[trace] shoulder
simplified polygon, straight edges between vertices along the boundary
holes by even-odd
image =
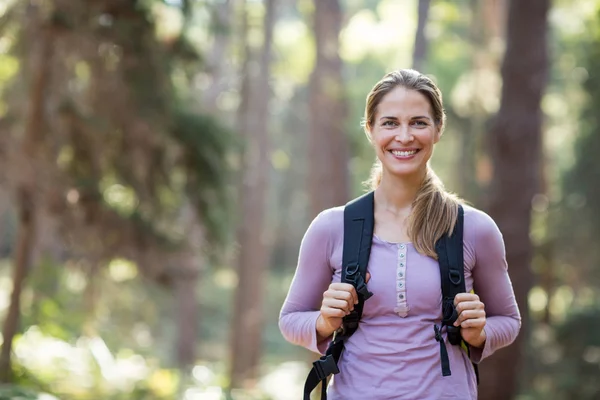
[[[475,247],[484,246],[488,244],[493,244],[499,241],[502,242],[502,235],[495,221],[485,212],[469,205],[463,204],[464,214],[464,239]]]
[[[343,206],[335,207],[324,210],[317,215],[312,221],[308,229],[308,233],[319,236],[323,239],[327,238],[328,240],[343,234],[344,205]]]

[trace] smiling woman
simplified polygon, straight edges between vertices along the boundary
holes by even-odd
[[[408,221],[404,235],[400,233],[400,239],[412,239],[418,251],[435,258],[435,242],[445,233],[450,234],[454,228],[459,201],[455,196],[445,190],[442,184],[428,164],[433,154],[434,145],[438,142],[444,130],[446,118],[443,107],[442,94],[430,78],[413,70],[400,70],[389,73],[374,86],[367,98],[363,125],[367,136],[374,148],[377,158],[371,174],[370,185],[375,190],[384,178],[389,187],[399,188],[408,185],[419,192],[399,189],[407,197],[404,202],[410,205],[412,212],[407,213]]]
[[[375,85],[367,97],[364,122],[365,132],[378,158],[371,177],[372,192],[343,206],[325,210],[312,222],[302,241],[297,269],[280,316],[280,328],[286,340],[325,355],[315,363],[305,387],[304,400],[320,380],[325,385],[328,374],[336,374],[322,398],[341,399],[477,399],[476,364],[516,338],[520,327],[520,317],[508,273],[502,236],[493,220],[486,214],[465,204],[456,196],[446,191],[428,163],[444,129],[445,119],[441,92],[429,78],[413,70],[401,70],[389,73]],[[360,240],[351,246],[355,235],[354,220],[362,227],[356,230]]]

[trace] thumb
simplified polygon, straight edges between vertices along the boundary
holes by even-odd
[[[368,271],[366,274],[365,284],[366,283],[368,283],[371,277],[371,275]]]

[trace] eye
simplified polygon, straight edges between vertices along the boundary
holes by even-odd
[[[419,126],[419,127],[423,127],[428,126],[427,122],[423,120],[417,120],[413,122],[413,124]]]
[[[395,126],[398,124],[395,121],[391,120],[387,120],[382,123],[382,126],[388,126],[386,127]]]

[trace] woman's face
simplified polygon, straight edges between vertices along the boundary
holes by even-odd
[[[375,117],[370,130],[371,140],[377,155],[382,164],[384,176],[388,174],[399,177],[411,176],[425,171],[428,161],[432,156],[434,144],[438,142],[440,137],[440,131],[434,122],[430,104],[427,98],[417,91],[401,87],[397,87],[383,97],[377,108]]]

